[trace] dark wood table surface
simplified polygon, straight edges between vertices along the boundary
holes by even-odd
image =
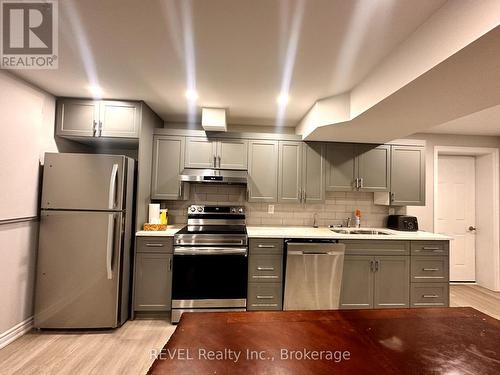
[[[149,374],[330,374],[338,373],[345,374],[500,374],[500,321],[471,308],[434,308],[430,309],[410,309],[260,312],[230,313],[190,313],[184,314],[175,332],[149,370]]]

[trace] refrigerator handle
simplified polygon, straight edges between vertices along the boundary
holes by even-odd
[[[114,231],[115,217],[114,219],[115,214],[109,214],[108,219],[107,245],[106,254],[106,263],[107,279],[111,280],[113,277],[113,273],[112,266],[113,258],[114,236]]]
[[[119,165],[117,164],[113,164],[110,180],[109,191],[108,205],[109,209],[113,209],[115,208],[116,196],[116,183]]]

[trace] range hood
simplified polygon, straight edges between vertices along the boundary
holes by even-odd
[[[203,183],[212,183],[235,184],[247,184],[248,175],[247,171],[227,170],[201,169],[193,169],[189,168],[182,171],[180,175],[180,180],[184,182]]]

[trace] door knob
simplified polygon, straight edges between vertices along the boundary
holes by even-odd
[[[476,227],[472,226],[469,226],[468,230],[471,231],[476,231]]]

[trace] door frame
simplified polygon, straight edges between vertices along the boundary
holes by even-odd
[[[500,210],[499,203],[500,199],[499,180],[499,151],[497,148],[477,147],[447,146],[434,146],[434,153],[433,161],[434,169],[434,181],[433,224],[436,229],[439,203],[438,188],[438,179],[439,175],[438,160],[440,155],[467,156],[479,156],[488,155],[492,157],[491,182],[493,186],[491,197],[485,196],[484,198],[491,202],[493,207],[493,214],[492,223],[493,229],[490,241],[492,243],[491,254],[486,255],[491,258],[493,262],[493,270],[481,271],[476,268],[476,279],[478,279],[477,275],[483,272],[493,272],[494,274],[492,278],[493,282],[489,285],[481,285],[487,288],[496,291],[500,291]],[[476,247],[476,260],[478,255]]]

